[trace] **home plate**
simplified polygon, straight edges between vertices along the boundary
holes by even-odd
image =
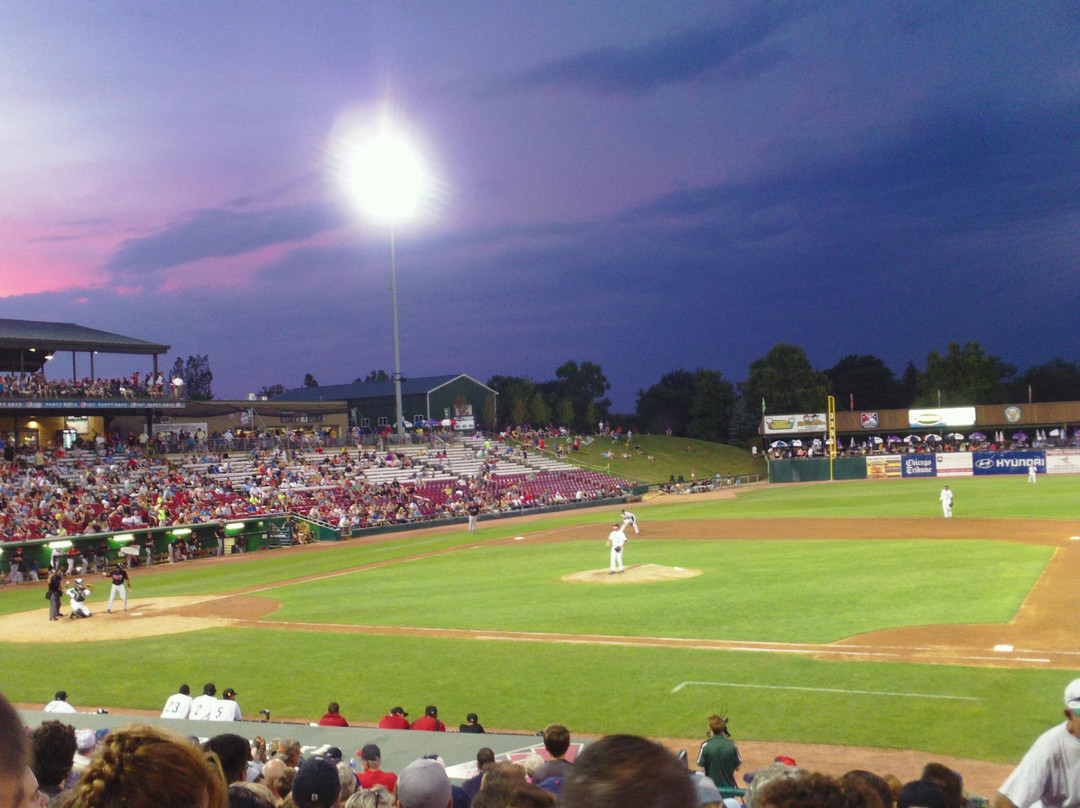
[[[994,645],[993,649],[995,652],[1010,653],[1014,651],[1014,645],[1005,644]]]

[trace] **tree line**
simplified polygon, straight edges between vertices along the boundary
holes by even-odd
[[[830,368],[814,369],[802,347],[781,342],[750,364],[746,381],[734,382],[724,379],[720,371],[700,368],[695,370],[677,369],[664,373],[656,384],[638,391],[634,414],[612,414],[608,395],[611,385],[597,362],[568,360],[557,368],[553,379],[538,382],[526,376],[493,375],[486,384],[497,392],[497,409],[488,402],[479,420],[488,430],[526,424],[536,427],[560,426],[591,433],[602,422],[626,429],[720,442],[744,442],[755,435],[763,413],[823,412],[827,395],[835,396],[838,409],[867,410],[1005,403],[1080,400],[1080,365],[1058,358],[1022,371],[971,342],[950,342],[944,352],[930,351],[921,369],[910,359],[899,377],[876,355],[846,355]],[[184,379],[189,399],[213,399],[208,355],[177,359],[171,374]],[[356,378],[354,384],[389,380],[390,376],[381,369]],[[280,384],[263,387],[258,393],[271,398],[287,389]],[[308,372],[302,385],[316,388],[319,382]]]

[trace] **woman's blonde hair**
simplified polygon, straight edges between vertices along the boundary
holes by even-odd
[[[74,787],[62,797],[59,804],[65,808],[187,808],[205,805],[209,808],[228,808],[228,798],[225,780],[215,755],[206,753],[195,743],[176,733],[146,725],[131,724],[112,731],[98,744],[94,757]]]

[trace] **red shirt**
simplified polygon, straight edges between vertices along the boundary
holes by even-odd
[[[362,788],[369,789],[377,785],[383,785],[392,793],[394,793],[397,781],[397,776],[393,773],[380,770],[367,770],[358,774],[359,781]]]
[[[338,713],[327,713],[319,720],[318,724],[321,726],[334,726],[345,727],[349,726],[346,720]]]
[[[429,716],[425,716],[414,721],[411,728],[415,730],[431,731],[446,732],[445,724],[436,718]]]
[[[383,729],[395,729],[406,730],[410,729],[410,722],[403,716],[399,714],[390,714],[383,717],[378,724],[378,728]]]

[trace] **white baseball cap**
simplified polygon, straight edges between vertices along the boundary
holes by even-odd
[[[1080,711],[1080,679],[1074,679],[1066,688],[1064,693],[1065,709]]]

